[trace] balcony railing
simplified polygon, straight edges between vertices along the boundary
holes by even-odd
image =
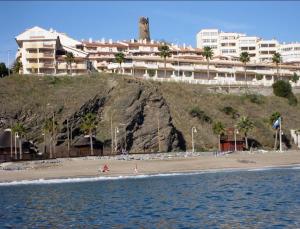
[[[55,45],[54,44],[50,44],[43,42],[27,42],[29,43],[24,43],[24,48],[28,49],[32,49],[45,48],[54,49],[55,47]]]

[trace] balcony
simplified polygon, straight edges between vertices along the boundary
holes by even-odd
[[[24,48],[27,49],[39,49],[44,48],[49,49],[53,49],[55,48],[55,44],[51,44],[43,42],[27,42],[29,43],[24,43]]]
[[[66,63],[60,63],[57,65],[58,69],[67,69],[67,67],[68,67]]]
[[[54,68],[54,63],[28,63],[26,67],[27,68],[29,69],[36,68],[34,69],[39,68]]]
[[[76,64],[72,64],[72,69],[87,69],[87,65],[84,63],[80,63]]]
[[[49,59],[47,58],[53,59],[55,57],[54,54],[55,53],[26,53],[26,58],[29,59],[45,58]]]

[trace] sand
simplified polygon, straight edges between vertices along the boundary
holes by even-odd
[[[192,172],[215,169],[242,169],[257,168],[300,165],[300,151],[271,152],[244,152],[234,153],[217,157],[211,154],[203,155],[192,155],[187,157],[181,156],[172,158],[136,160],[135,159],[125,160],[118,160],[115,158],[107,158],[93,157],[83,158],[57,159],[44,161],[24,162],[2,163],[0,173],[0,182],[5,182],[25,180],[50,179],[66,178],[85,177],[108,176],[116,176],[150,174],[165,173]],[[104,174],[101,170],[106,163],[110,170]],[[134,171],[137,166],[137,173]]]

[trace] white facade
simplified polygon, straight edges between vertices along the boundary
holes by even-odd
[[[279,52],[279,43],[277,40],[273,39],[271,40],[260,40],[258,43],[258,55],[257,57],[259,62],[264,62],[269,63],[267,62],[272,62],[272,58],[275,52]]]
[[[219,47],[219,35],[220,31],[217,29],[202,29],[197,35],[197,48],[210,47],[213,49],[215,55],[219,55],[220,54]]]
[[[258,37],[252,36],[242,36],[244,37],[240,37],[238,41],[239,49],[239,53],[246,52],[248,52],[250,56],[250,61],[255,62],[257,62],[258,56],[258,48],[257,43],[258,43],[260,39]]]
[[[281,52],[283,62],[289,63],[298,62],[299,62],[300,58],[300,43],[291,43],[289,44],[282,44],[280,47],[280,54]]]
[[[221,55],[227,57],[238,57],[241,52],[248,52],[250,55],[250,61],[254,63],[268,63],[272,62],[272,57],[275,52],[279,52],[282,56],[283,62],[290,63],[300,63],[300,56],[299,43],[281,44],[275,39],[268,40],[264,40],[258,37],[254,36],[246,36],[245,34],[221,32],[220,30],[216,29],[203,29],[196,36],[198,48],[204,48],[205,46],[214,47],[214,55]],[[215,43],[208,43],[205,41],[211,41],[212,39]]]
[[[73,69],[71,74],[84,74],[87,70],[87,64],[86,64],[88,53],[85,52],[77,48],[76,46],[81,44],[81,43],[69,37],[65,34],[59,33],[51,29],[46,30],[37,26],[27,30],[16,37],[16,41],[19,47],[17,55],[17,59],[18,57],[22,63],[22,74],[39,74],[44,75],[63,74],[67,74],[68,68]],[[74,61],[69,67],[67,63],[66,64],[65,55],[68,51],[74,54]]]
[[[210,62],[210,76],[207,75],[207,61],[202,55],[203,50],[184,45],[180,46],[172,44],[169,45],[171,56],[166,59],[167,62],[165,67],[164,60],[160,57],[158,49],[162,42],[139,40],[120,41],[104,40],[104,39],[96,41],[89,40],[80,42],[71,38],[64,34],[51,30],[46,30],[38,27],[34,27],[17,36],[16,40],[19,46],[18,56],[23,63],[23,74],[39,74],[43,75],[48,74],[54,75],[75,74],[84,74],[88,72],[87,67],[87,63],[91,63],[89,70],[101,72],[105,72],[125,74],[152,80],[184,82],[202,84],[240,85],[267,86],[271,86],[278,77],[276,66],[272,63],[253,61],[247,64],[246,73],[246,78],[244,72],[245,70],[243,65],[236,57],[241,51],[248,51],[254,60],[258,58],[260,54],[266,55],[266,58],[271,58],[273,54],[278,48],[278,44],[276,40],[264,41],[256,37],[250,37],[243,34],[231,33],[220,33],[216,43],[215,38],[216,30],[209,30],[202,33],[201,36],[207,38],[203,40],[202,45],[208,44],[215,45],[217,42],[217,48],[224,54],[216,55]],[[294,73],[300,75],[300,66],[293,64],[280,64],[280,77],[287,78],[292,77]],[[285,53],[285,58],[290,58],[294,56],[289,53],[299,51],[299,44],[296,43],[291,46],[287,45],[280,51]],[[125,55],[125,59],[121,66],[115,60],[115,54],[122,51]],[[71,65],[66,62],[66,53],[72,52],[75,58]],[[297,84],[293,83],[292,86],[300,86],[300,81]],[[267,51],[267,53],[259,53],[263,51]],[[256,42],[258,46],[254,45]]]

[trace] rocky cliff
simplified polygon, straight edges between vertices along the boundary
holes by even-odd
[[[43,143],[42,127],[46,120],[54,116],[59,125],[59,145],[66,145],[67,119],[72,130],[73,141],[83,135],[80,129],[82,117],[89,112],[96,114],[98,122],[95,134],[98,139],[109,144],[110,139],[115,139],[118,144],[118,149],[126,148],[130,153],[137,153],[146,152],[190,150],[192,141],[191,128],[196,127],[197,131],[194,135],[195,149],[199,151],[214,150],[218,148],[218,136],[213,133],[212,128],[214,122],[221,121],[227,129],[235,126],[240,116],[247,116],[254,122],[254,128],[248,133],[249,137],[257,141],[263,149],[272,149],[274,145],[274,131],[270,125],[269,118],[274,111],[282,114],[284,135],[289,139],[290,129],[300,129],[300,105],[290,106],[286,99],[273,96],[268,92],[268,96],[259,94],[262,88],[251,88],[251,94],[244,93],[238,88],[231,87],[230,90],[214,90],[213,86],[195,85],[180,83],[162,83],[108,74],[98,74],[93,76],[63,77],[26,77],[22,76],[0,79],[0,130],[7,128],[13,123],[20,122],[25,125],[27,138],[34,140],[38,145]],[[191,115],[191,111],[196,108],[201,118]],[[234,111],[236,115],[231,115],[225,112],[229,108]],[[269,87],[262,89],[271,91]],[[231,90],[239,90],[238,94]],[[299,94],[296,95],[300,101]]]
[[[58,145],[62,145],[66,144],[67,138],[67,121],[71,131],[70,135],[74,141],[84,134],[80,129],[83,116],[88,113],[92,113],[97,116],[98,126],[95,135],[100,137],[102,141],[110,141],[112,137],[116,140],[117,148],[119,152],[124,149],[131,153],[158,152],[180,151],[185,149],[185,141],[182,135],[176,128],[173,123],[169,107],[158,88],[143,82],[128,79],[126,80],[109,80],[106,85],[102,85],[93,97],[81,102],[79,108],[71,112],[64,106],[56,106],[53,110],[55,118],[59,124],[58,139]],[[41,135],[41,131],[43,124],[45,118],[41,115],[42,107],[34,112],[32,108],[27,110],[25,104],[14,111],[9,111],[1,110],[1,128],[9,127],[10,123],[18,121],[26,124],[29,131],[28,135],[36,142],[42,142]],[[51,111],[45,117],[51,117]],[[32,133],[37,131],[39,134]]]

